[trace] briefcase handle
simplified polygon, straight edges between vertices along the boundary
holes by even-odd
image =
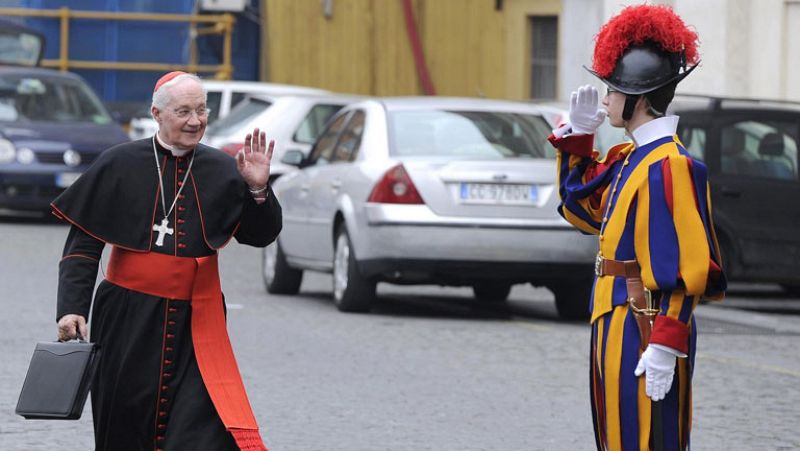
[[[65,343],[87,343],[88,341],[83,337],[79,334],[78,333],[77,337],[69,340],[63,341],[57,339],[56,341],[58,342]]]

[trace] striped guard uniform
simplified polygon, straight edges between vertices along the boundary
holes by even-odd
[[[692,312],[701,298],[722,299],[726,285],[712,219],[706,166],[690,156],[675,134],[678,120],[675,115],[651,120],[633,131],[634,142],[614,146],[603,159],[592,149],[593,135],[550,136],[550,141],[557,149],[560,214],[583,233],[599,235],[599,247],[602,257],[617,260],[638,260],[644,284],[660,302],[661,310],[655,321],[650,342],[668,347],[684,358],[678,358],[673,384],[662,404],[664,450],[688,449],[691,423],[691,381],[695,355],[696,327]],[[603,450],[648,450],[653,448],[651,436],[651,403],[645,392],[645,378],[633,375],[640,356],[640,340],[636,322],[627,302],[625,278],[608,275],[596,278],[590,304],[592,329],[590,353],[591,399],[597,448]]]

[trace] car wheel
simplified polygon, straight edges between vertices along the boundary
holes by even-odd
[[[592,277],[574,280],[564,280],[552,283],[547,287],[554,293],[556,309],[560,318],[570,320],[587,319],[589,316],[589,305],[593,281]]]
[[[475,298],[480,302],[485,303],[497,303],[506,301],[511,289],[511,284],[505,282],[491,281],[478,282],[472,287]]]
[[[356,260],[346,228],[341,227],[337,233],[334,253],[333,276],[333,293],[334,303],[340,311],[349,312],[363,312],[368,311],[375,297],[376,287],[376,281],[367,279],[359,273]]]
[[[290,267],[287,262],[278,241],[277,240],[263,249],[262,268],[262,274],[265,287],[267,291],[272,294],[286,294],[290,295],[297,294],[302,281],[303,271]]]

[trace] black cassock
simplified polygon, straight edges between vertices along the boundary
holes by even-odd
[[[53,202],[54,214],[72,223],[59,267],[57,319],[66,314],[78,314],[88,318],[101,253],[106,243],[139,252],[149,251],[182,257],[212,256],[234,236],[239,243],[262,247],[273,241],[281,229],[281,208],[270,190],[265,203],[257,204],[237,171],[234,159],[208,146],[198,144],[189,176],[168,220],[173,233],[165,236],[163,246],[156,246],[157,233],[152,228],[165,216],[162,207],[152,138],[116,146],[103,153],[87,172]],[[102,355],[91,393],[96,445],[96,450],[219,450],[238,449],[230,433],[226,431],[210,399],[198,369],[191,337],[191,306],[189,302],[165,299],[130,290],[103,280],[97,289],[91,320],[91,339],[102,346]],[[192,153],[178,158],[155,142],[162,171],[166,205],[169,209],[189,168]]]

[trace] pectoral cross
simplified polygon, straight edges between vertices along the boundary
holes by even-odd
[[[165,217],[159,225],[154,224],[152,230],[158,232],[158,236],[156,242],[156,246],[163,246],[164,238],[165,234],[173,235],[174,230],[168,227],[168,219]]]

